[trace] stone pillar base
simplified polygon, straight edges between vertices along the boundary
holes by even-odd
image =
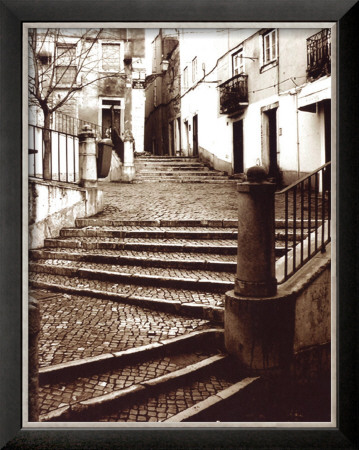
[[[122,175],[121,180],[124,182],[132,182],[135,176],[135,169],[134,165],[123,165],[122,170]]]
[[[252,282],[240,280],[236,277],[235,280],[235,292],[242,296],[259,297],[267,297],[275,295],[277,291],[277,282],[276,277],[270,280],[265,282]]]
[[[291,295],[287,293],[278,294],[274,296],[265,298],[246,297],[237,295],[233,290],[226,293],[224,326],[225,330],[225,346],[228,353],[236,357],[245,368],[259,370],[263,370],[279,368],[289,368],[293,352],[294,323],[295,311],[295,301]]]

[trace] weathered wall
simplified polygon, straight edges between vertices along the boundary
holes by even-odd
[[[235,356],[247,367],[260,370],[278,368],[289,368],[293,361],[300,365],[301,358],[295,356],[309,350],[315,354],[316,350],[330,346],[331,336],[331,291],[330,246],[327,246],[327,253],[319,254],[311,260],[292,277],[286,282],[278,286],[277,295],[267,298],[253,298],[236,296],[233,291],[227,292],[225,303],[225,343],[227,351]]]
[[[29,248],[38,248],[43,246],[45,238],[57,237],[60,229],[65,226],[73,226],[76,218],[85,217],[95,214],[102,209],[102,191],[95,189],[87,189],[56,182],[45,182],[41,180],[29,180]]]

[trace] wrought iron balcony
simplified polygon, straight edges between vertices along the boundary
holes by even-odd
[[[231,114],[241,110],[248,105],[248,87],[247,83],[248,75],[244,74],[238,74],[228,80],[220,85],[219,84],[220,98],[220,114]]]
[[[307,39],[307,77],[313,79],[319,78],[320,77],[331,73],[331,29],[324,29]]]

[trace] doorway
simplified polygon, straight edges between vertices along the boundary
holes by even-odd
[[[193,156],[198,156],[198,115],[194,115],[196,116],[193,116]]]
[[[243,150],[243,119],[233,123],[233,168],[234,174],[244,173]]]
[[[111,138],[114,148],[114,149],[123,163],[124,157],[124,145],[121,136],[121,130],[122,128],[121,123],[122,119],[121,110],[121,100],[109,100],[102,100],[102,138]]]

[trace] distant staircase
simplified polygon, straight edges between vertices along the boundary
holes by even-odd
[[[134,182],[165,182],[188,183],[232,183],[236,180],[230,180],[225,172],[210,169],[206,164],[200,161],[198,157],[154,156],[137,156],[135,159],[136,176]]]

